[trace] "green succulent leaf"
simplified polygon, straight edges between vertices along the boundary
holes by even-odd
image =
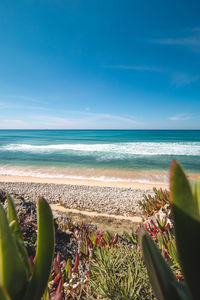
[[[43,300],[51,300],[50,292],[49,291],[48,287],[47,287],[43,295]],[[54,298],[54,300],[55,300],[55,299]]]
[[[14,236],[18,239],[22,241],[23,241],[23,237],[21,232],[19,224],[15,207],[14,202],[12,198],[8,193],[7,195],[7,205],[8,203],[7,215],[8,221],[10,225],[11,230]]]
[[[200,213],[200,178],[195,178],[197,179],[192,178],[190,179],[189,180],[189,181],[193,195],[193,196],[196,201],[199,208],[199,215]]]
[[[8,193],[7,198],[8,208],[7,212],[7,216],[9,224],[9,226],[15,241],[16,241],[16,247],[17,245],[19,255],[20,255],[26,271],[27,277],[29,277],[31,268],[30,265],[30,261],[28,255],[27,250],[25,246],[23,241],[23,237],[19,224],[15,207],[14,202],[11,196]]]
[[[174,224],[176,237],[176,241],[180,262],[184,275],[186,281],[191,294],[192,294],[193,299],[200,299],[199,279],[196,275],[200,268],[200,262],[199,249],[198,245],[200,245],[200,215],[199,211],[200,207],[199,194],[199,183],[197,182],[191,186],[187,178],[179,164],[175,161],[173,161],[171,167],[170,185],[171,189],[171,195],[172,209],[174,217]]]
[[[197,186],[196,183],[191,186],[183,170],[179,164],[174,160],[171,165],[170,176],[170,192],[171,192],[170,196],[173,207],[175,206],[192,218],[200,222],[200,203],[193,196],[192,190],[194,191],[194,195],[196,194],[196,190]]]
[[[27,283],[27,276],[25,268],[17,247],[15,240],[12,235],[5,212],[2,205],[0,203],[0,283],[9,293],[11,298],[16,300],[21,299],[21,294]]]
[[[69,281],[71,279],[72,271],[72,262],[70,258],[66,261],[68,262],[65,262],[65,266],[66,276]]]
[[[160,251],[154,243],[150,236],[145,232],[141,230],[140,237],[140,243],[142,247],[143,254],[145,262],[153,289],[156,296],[159,300],[183,300],[187,299],[187,292],[183,285],[179,284],[176,278],[161,254]]]
[[[11,299],[5,288],[4,289],[1,285],[0,287],[0,299],[3,300],[11,300]]]
[[[25,247],[24,243],[17,239],[15,239],[19,255],[21,256],[21,259],[24,264],[24,266],[27,276],[27,278],[29,278],[31,271],[30,259],[29,258],[26,247]]]
[[[52,213],[49,205],[45,199],[40,198],[37,204],[38,232],[37,243],[36,256],[36,260],[32,277],[24,298],[24,300],[40,300],[45,290],[48,280],[50,273],[54,252],[55,237],[54,230],[54,226]]]

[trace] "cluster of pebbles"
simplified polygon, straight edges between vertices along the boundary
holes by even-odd
[[[34,202],[40,197],[44,197],[49,203],[60,203],[66,207],[76,209],[93,211],[103,213],[125,215],[140,215],[141,211],[138,204],[139,200],[143,200],[143,194],[152,194],[152,190],[144,190],[128,188],[106,187],[61,184],[39,183],[10,182],[0,182],[0,189],[12,195],[16,199],[23,197],[24,200]]]

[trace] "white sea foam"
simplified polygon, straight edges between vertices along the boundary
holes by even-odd
[[[130,156],[135,155],[151,156],[154,155],[177,155],[196,156],[200,155],[200,142],[171,143],[167,142],[132,142],[130,143],[123,143],[101,144],[70,144],[40,145],[18,144],[10,144],[0,147],[0,151],[15,151],[19,152],[42,153],[48,153],[55,152],[66,153],[68,152],[80,155],[89,153],[92,155],[98,156],[103,153],[108,154],[111,158],[126,155]]]
[[[124,182],[137,183],[158,184],[168,184],[168,179],[166,175],[156,176],[155,175],[153,179],[143,178],[123,178],[104,176],[85,176],[71,175],[61,174],[63,173],[58,174],[59,172],[53,174],[51,173],[38,171],[36,170],[32,170],[30,171],[25,168],[21,167],[1,166],[0,169],[0,175],[4,175],[19,176],[27,177],[48,178],[56,178],[65,179],[86,180],[98,181],[107,182]]]

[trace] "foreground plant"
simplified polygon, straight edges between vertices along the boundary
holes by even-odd
[[[175,161],[173,161],[171,166],[170,181],[170,189],[171,205],[174,218],[174,223],[176,244],[179,260],[184,278],[186,282],[179,282],[176,278],[161,254],[159,250],[149,235],[145,231],[141,235],[141,244],[143,251],[145,261],[153,288],[156,296],[159,299],[166,300],[171,299],[182,300],[186,300],[190,299],[195,300],[200,299],[199,279],[195,271],[200,269],[199,244],[200,246],[200,182],[197,180],[190,183],[179,164]]]
[[[145,266],[140,252],[136,245],[132,247],[121,245],[118,247],[96,247],[94,254],[94,258],[91,262],[90,283],[91,290],[90,295],[87,299],[114,299],[118,300],[133,299],[154,299],[152,292],[151,286],[149,281],[147,271]]]
[[[144,199],[141,201],[139,201],[139,205],[146,217],[147,216],[151,216],[157,212],[165,205],[170,203],[169,196],[169,192],[166,190],[160,189],[162,188],[158,189],[154,188],[153,187],[154,195],[149,195],[151,194],[145,195],[145,194],[143,195]]]
[[[114,234],[110,232],[97,231],[93,231],[87,224],[82,223],[76,224],[70,220],[64,223],[58,224],[58,228],[62,230],[66,230],[71,232],[71,238],[75,241],[76,245],[76,253],[72,260],[70,257],[67,261],[59,261],[58,256],[54,259],[52,272],[49,281],[49,291],[46,292],[49,293],[47,300],[51,299],[52,290],[55,291],[61,282],[64,284],[60,285],[63,287],[63,293],[66,299],[84,299],[88,295],[90,278],[90,263],[94,257],[94,253],[97,248],[110,248],[117,247],[119,242],[118,238],[118,234]]]
[[[30,262],[19,225],[14,203],[11,197],[7,195],[8,208],[7,217],[2,205],[0,203],[0,300],[40,300],[45,290],[49,277],[54,251],[54,227],[52,214],[49,206],[45,199],[40,198],[37,203],[38,230],[36,254],[34,266],[31,266]]]

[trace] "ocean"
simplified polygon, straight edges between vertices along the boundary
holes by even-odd
[[[177,159],[188,173],[200,173],[200,130],[0,130],[0,175],[12,175],[42,177],[73,178],[78,179],[86,179],[108,181],[127,181],[159,183],[168,183],[168,172],[170,164],[173,159]]]

